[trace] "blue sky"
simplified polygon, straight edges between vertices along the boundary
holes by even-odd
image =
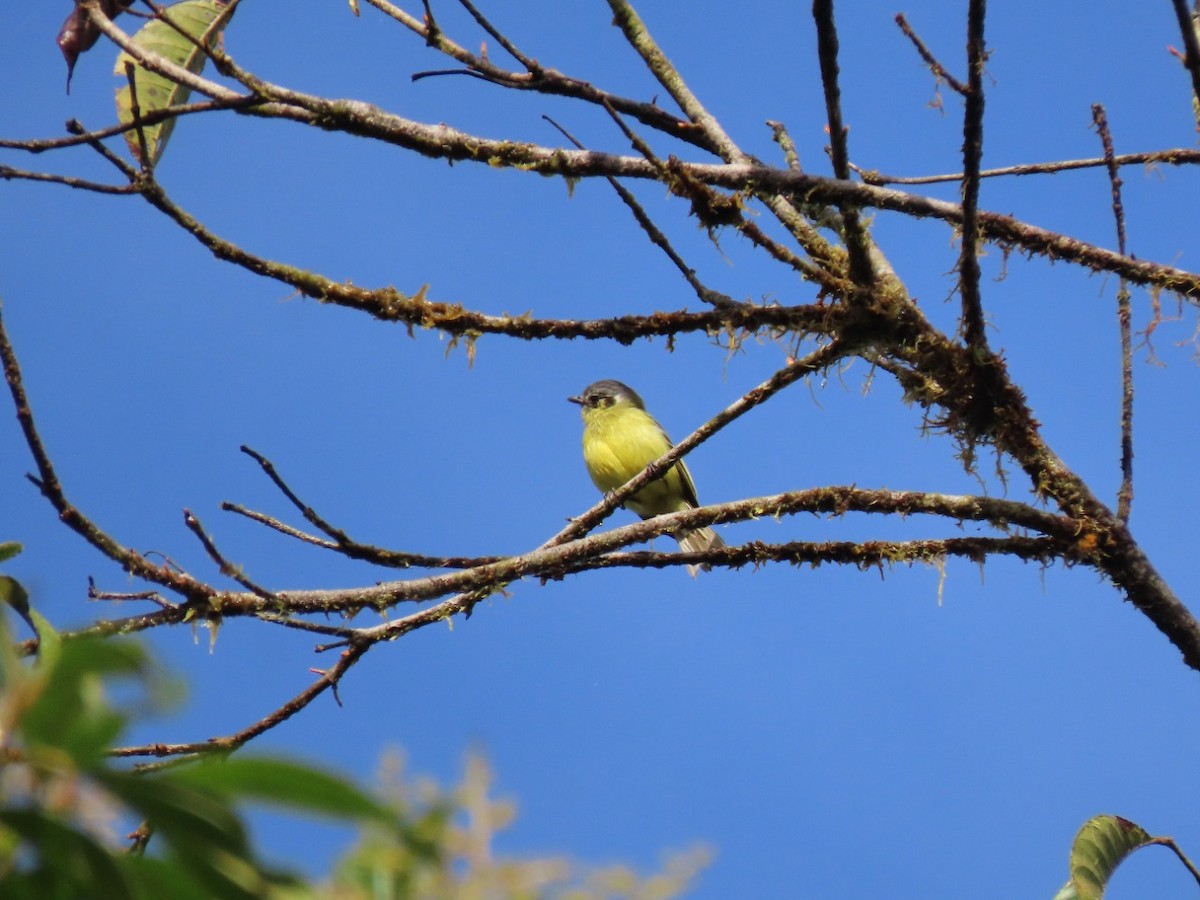
[[[1069,841],[1088,816],[1116,812],[1200,854],[1196,747],[1200,685],[1165,639],[1089,569],[1037,568],[997,559],[984,567],[949,562],[939,604],[939,571],[921,566],[884,572],[768,566],[756,572],[605,571],[546,585],[519,583],[452,628],[430,628],[371,652],[341,685],[342,709],[326,697],[258,742],[370,778],[385,748],[403,746],[413,770],[453,780],[470,747],[485,750],[520,814],[500,850],[656,866],[663,852],[708,844],[716,853],[694,896],[924,896],[1050,897],[1065,879]],[[783,365],[782,349],[765,341],[731,354],[700,336],[632,344],[479,341],[474,365],[444,340],[290,296],[286,288],[222,264],[142,202],[11,181],[0,184],[0,295],[34,410],[71,499],[125,545],[163,552],[204,579],[221,580],[181,519],[192,508],[228,555],[268,588],[364,585],[392,576],[292,542],[217,509],[226,499],[299,521],[238,445],[266,453],[305,500],[360,539],[419,553],[496,553],[529,550],[597,499],[580,461],[578,411],[564,398],[602,376],[631,383],[671,434],[681,437]],[[699,305],[603,182],[565,186],[523,173],[421,159],[367,141],[226,115],[181,121],[158,173],[176,200],[215,231],[257,253],[365,286],[389,285],[490,311],[582,318]],[[990,17],[985,166],[1099,155],[1089,107],[1105,103],[1119,153],[1195,145],[1187,77],[1165,48],[1180,44],[1169,3],[994,4]],[[557,144],[547,113],[593,148],[626,151],[603,114],[557,99],[516,95],[468,78],[409,79],[446,62],[369,8],[356,20],[342,2],[288,4],[244,3],[225,38],[230,53],[257,75],[301,89],[368,100],[402,115],[488,135]],[[884,375],[857,364],[822,381],[793,386],[688,457],[703,502],[830,484],[966,493],[980,490]],[[991,331],[1057,452],[1108,499],[1118,487],[1116,280],[991,249],[982,264]],[[804,3],[655,3],[638,8],[694,90],[748,152],[778,160],[765,119],[786,121],[808,171],[828,172],[814,32]],[[900,175],[959,171],[960,107],[945,90],[945,115],[930,107],[935,85],[881,3],[846,3],[839,14],[845,111],[854,162]],[[1134,533],[1185,602],[1193,597],[1196,414],[1195,314],[1186,308],[1138,352]],[[195,740],[239,730],[310,683],[311,638],[235,621],[215,641],[180,627],[150,636],[158,655],[191,685],[186,704],[135,734],[135,740]],[[87,575],[111,591],[136,587],[63,526],[22,475],[32,467],[11,412],[0,416],[0,537],[27,545],[10,567],[46,615],[63,627],[125,612],[85,601]],[[112,120],[113,50],[102,45],[81,59],[69,97],[54,37],[68,4],[19,4],[0,33],[0,130],[4,137],[57,136],[70,116],[96,127]],[[484,6],[525,51],[549,65],[633,97],[662,96],[613,27],[605,3]],[[982,206],[1107,247],[1116,246],[1106,176],[1090,171],[984,183]],[[703,279],[740,299],[809,303],[813,291],[726,234],[716,249],[658,185],[634,188]],[[1130,252],[1195,271],[1197,174],[1191,170],[1124,170]],[[953,330],[955,242],[945,224],[878,214],[875,237],[930,318]],[[939,521],[803,517],[726,526],[727,542],[977,534]],[[275,857],[321,872],[346,845],[345,831],[263,819],[261,839]],[[1149,850],[1125,864],[1110,896],[1192,897],[1196,887],[1165,851]],[[926,1],[902,9],[943,62],[962,74],[966,11]],[[8,165],[111,178],[94,153],[78,150],[55,155],[0,154]],[[448,3],[442,27],[472,48],[480,37]],[[1135,293],[1135,327],[1150,321],[1150,297]],[[915,190],[952,200],[956,189],[941,184]],[[1013,474],[1008,496],[1026,500],[1026,485]]]

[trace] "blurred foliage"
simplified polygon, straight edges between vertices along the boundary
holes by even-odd
[[[215,900],[253,898],[276,900],[385,900],[389,898],[561,898],[567,900],[620,897],[654,900],[681,895],[707,859],[699,850],[668,861],[662,873],[641,878],[623,865],[593,870],[560,858],[517,860],[494,858],[493,836],[515,819],[512,803],[490,800],[491,774],[481,758],[469,758],[462,784],[444,790],[425,780],[404,778],[400,764],[388,764],[385,790],[378,797],[329,772],[293,761],[240,754],[140,773],[121,766],[109,753],[131,721],[165,705],[172,685],[134,639],[82,638],[64,641],[28,603],[28,595],[15,579],[0,575],[0,867],[0,895],[7,900],[53,900],[94,896],[108,900]],[[250,803],[347,821],[361,834],[325,884],[315,884],[266,864],[255,851],[240,808]],[[9,610],[14,608],[38,635],[37,658],[23,657],[12,632]],[[17,554],[19,545],[2,544],[0,558]],[[122,843],[116,825],[137,826]]]
[[[491,798],[492,772],[480,754],[468,756],[462,781],[448,790],[429,780],[406,776],[402,755],[393,752],[384,761],[381,790],[388,804],[410,828],[404,835],[373,828],[366,828],[356,844],[335,867],[331,883],[316,896],[333,900],[382,900],[386,898],[421,898],[425,900],[523,900],[527,898],[556,898],[560,900],[600,900],[605,897],[656,900],[682,896],[708,862],[711,853],[701,847],[669,857],[661,872],[643,878],[623,864],[593,869],[563,857],[520,859],[496,857],[492,846],[496,835],[516,819],[514,803]]]
[[[257,860],[230,793],[216,790],[186,770],[137,775],[116,766],[108,752],[132,718],[162,705],[168,683],[139,644],[129,639],[78,639],[64,642],[35,610],[27,611],[39,638],[37,659],[25,659],[16,648],[6,607],[0,607],[0,893],[11,900],[84,897],[123,898],[255,898],[271,896],[273,887],[295,882]],[[122,847],[113,831],[118,821],[145,822],[131,848]],[[310,803],[302,787],[286,800],[301,809]],[[193,768],[194,772],[218,770],[230,763],[217,761]],[[120,708],[109,699],[113,692],[129,698]],[[141,852],[152,833],[153,852]]]

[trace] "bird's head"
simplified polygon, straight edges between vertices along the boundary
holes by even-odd
[[[604,379],[588,385],[580,395],[566,398],[571,402],[580,405],[584,413],[620,406],[632,406],[644,410],[644,404],[641,398],[634,390],[623,383],[612,379]]]

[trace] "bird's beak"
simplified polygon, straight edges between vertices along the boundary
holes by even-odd
[[[571,396],[565,399],[569,400],[567,401],[583,406],[584,402],[583,398],[579,396]]]

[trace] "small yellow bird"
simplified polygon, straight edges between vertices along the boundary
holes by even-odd
[[[585,465],[595,486],[605,494],[621,486],[672,447],[672,442],[657,421],[647,413],[641,397],[632,389],[618,380],[599,380],[585,388],[581,395],[566,398],[580,406],[584,426],[582,443]],[[645,486],[625,501],[625,505],[643,519],[699,507],[693,480],[684,462],[680,459],[660,478]],[[681,530],[672,535],[684,551],[701,551],[726,546],[720,538],[709,526],[693,530]],[[698,567],[689,565],[689,572],[694,575]],[[707,571],[711,566],[701,565]]]

